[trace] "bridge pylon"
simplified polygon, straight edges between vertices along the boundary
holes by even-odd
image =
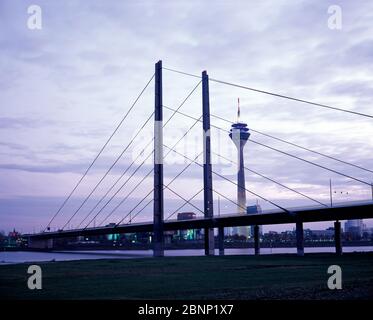
[[[155,65],[155,102],[154,125],[154,195],[153,218],[153,257],[164,257],[164,213],[163,170],[163,100],[162,77],[162,61],[160,60]]]
[[[203,153],[204,157],[203,170],[204,198],[204,214],[206,218],[213,218],[213,197],[212,176],[211,153],[210,117],[209,87],[209,80],[207,72],[203,70],[202,75],[202,107],[203,129]],[[214,228],[204,228],[205,251],[205,255],[214,255],[215,253]]]

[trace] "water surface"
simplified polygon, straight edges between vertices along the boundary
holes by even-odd
[[[152,250],[97,250],[93,251],[66,251],[44,252],[17,251],[15,252],[0,252],[0,265],[5,264],[26,263],[37,262],[60,261],[82,260],[93,259],[126,259],[152,257]],[[188,249],[184,250],[165,250],[165,256],[200,256],[204,255],[204,250],[198,249]],[[296,248],[261,248],[261,254],[285,254],[287,253],[296,254]],[[226,255],[250,255],[254,254],[254,248],[226,249],[225,252]],[[305,253],[316,253],[335,252],[335,247],[305,247]],[[362,252],[373,251],[373,246],[358,246],[356,247],[344,247],[343,252]],[[216,254],[218,254],[218,250],[216,250]]]

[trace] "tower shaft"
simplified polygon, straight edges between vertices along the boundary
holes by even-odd
[[[239,119],[240,112],[238,110],[238,122],[233,124],[232,125],[229,136],[237,147],[237,212],[240,214],[247,214],[246,205],[246,193],[244,165],[244,155],[243,153],[245,145],[250,136],[250,133],[246,123],[240,122]],[[238,227],[232,228],[232,232],[231,235],[236,235],[243,236],[247,238],[249,234],[248,227],[244,226],[242,227]]]
[[[240,146],[238,149],[238,156],[237,179],[237,196],[238,208],[237,208],[239,213],[246,213],[246,196],[245,175],[244,166],[243,147],[245,146]]]
[[[237,173],[237,212],[241,214],[246,214],[246,190],[245,181],[244,160],[243,151],[244,147],[244,143],[237,146],[237,152],[238,152],[237,156],[238,160]],[[241,227],[237,227],[236,232],[238,235],[248,237],[248,228],[247,226],[243,226]]]

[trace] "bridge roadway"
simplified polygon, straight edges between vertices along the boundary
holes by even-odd
[[[354,219],[362,219],[373,218],[373,201],[364,201],[359,202],[350,202],[342,204],[337,204],[332,207],[304,207],[288,209],[289,213],[278,210],[268,211],[264,213],[248,215],[237,214],[216,216],[212,218],[198,218],[191,220],[174,220],[164,221],[164,231],[191,229],[216,228],[240,226],[283,224],[328,221],[332,221]],[[108,226],[52,232],[46,232],[35,234],[29,234],[24,236],[34,240],[41,240],[81,236],[87,236],[109,234],[134,233],[139,232],[153,232],[153,222],[144,222],[142,223],[123,224],[116,226],[108,225]]]

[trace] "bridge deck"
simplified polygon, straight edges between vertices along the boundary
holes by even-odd
[[[176,230],[227,227],[239,226],[260,225],[283,224],[301,222],[313,222],[373,218],[373,201],[367,201],[365,202],[359,202],[352,204],[335,206],[331,208],[327,207],[319,207],[295,208],[288,213],[281,211],[274,211],[260,214],[244,215],[224,215],[212,218],[199,218],[191,220],[184,220],[180,221],[176,220],[164,221],[164,231]],[[153,232],[153,222],[142,222],[144,223],[123,224],[123,225],[70,230],[54,232],[24,235],[36,239],[47,239],[108,234],[120,233]]]

